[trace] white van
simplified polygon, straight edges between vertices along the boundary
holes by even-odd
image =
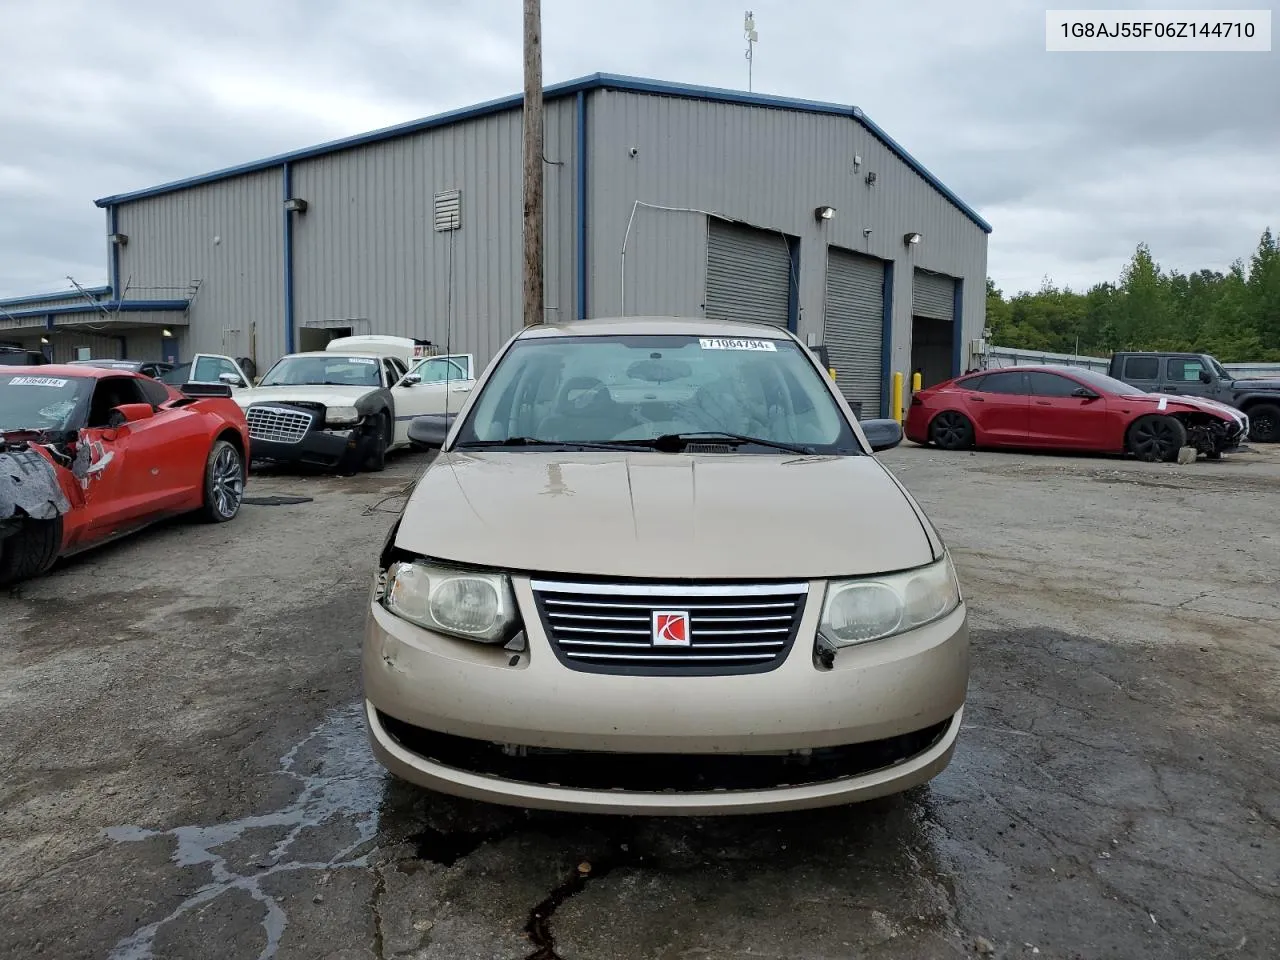
[[[365,353],[370,353],[382,356],[395,356],[408,367],[417,359],[432,355],[431,341],[399,336],[370,334],[340,337],[329,341],[325,347],[326,351]]]

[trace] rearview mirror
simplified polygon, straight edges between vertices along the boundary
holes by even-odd
[[[444,414],[430,414],[417,417],[411,421],[408,430],[408,436],[411,446],[417,450],[438,450],[442,448],[446,440],[456,414],[448,413]]]
[[[234,373],[229,372],[225,372],[219,375],[219,381],[233,387],[242,387],[247,385],[243,379]]]
[[[1081,386],[1072,391],[1072,397],[1090,399],[1097,398],[1098,394],[1086,387]]]
[[[895,419],[872,419],[860,423],[863,432],[871,446],[873,452],[878,452],[896,447],[901,443],[903,436],[901,425]]]
[[[420,373],[407,373],[402,379],[401,384],[405,386],[410,386],[418,384],[422,382],[422,377]]]
[[[1213,379],[1210,373],[1202,369],[1199,375],[1199,379],[1201,383],[1206,384],[1212,383]]]

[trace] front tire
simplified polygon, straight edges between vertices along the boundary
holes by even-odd
[[[1187,431],[1184,425],[1173,417],[1157,414],[1150,414],[1138,418],[1130,426],[1127,436],[1127,447],[1135,458],[1147,462],[1172,462],[1177,460],[1179,450],[1187,444]]]
[[[1253,405],[1247,412],[1250,422],[1250,428],[1249,439],[1255,442],[1264,443],[1273,443],[1280,442],[1280,406],[1268,403]]]
[[[941,449],[948,450],[960,450],[973,446],[975,433],[973,424],[966,415],[953,411],[944,411],[936,416],[930,425],[929,436],[933,443]]]
[[[206,462],[202,515],[208,522],[217,523],[228,522],[237,516],[243,501],[246,476],[244,459],[239,450],[230,441],[218,440],[213,444]]]
[[[5,586],[40,575],[52,566],[60,551],[62,535],[62,519],[60,517],[50,520],[23,519],[20,529],[15,533],[0,540],[0,586]]]
[[[387,451],[392,441],[392,431],[391,420],[385,413],[379,416],[379,423],[376,436],[370,440],[371,450],[365,465],[365,469],[370,472],[381,472],[385,469]]]

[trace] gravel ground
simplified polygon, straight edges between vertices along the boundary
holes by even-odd
[[[1280,956],[1280,590],[1280,450],[1261,449],[1211,464],[1147,465],[1103,458],[951,454],[905,446],[883,457],[928,510],[952,548],[971,605],[974,670],[966,726],[954,764],[931,784],[896,799],[796,816],[695,820],[589,818],[527,813],[435,797],[389,780],[369,757],[358,711],[360,630],[374,558],[405,489],[425,462],[417,455],[393,459],[386,473],[345,479],[271,473],[253,477],[250,495],[304,494],[310,503],[246,507],[235,523],[214,527],[176,521],[78,558],[0,600],[0,955],[7,957],[362,958],[673,960],[1004,957],[1085,958],[1268,958]]]

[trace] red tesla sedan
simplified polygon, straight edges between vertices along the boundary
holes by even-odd
[[[916,393],[911,400],[904,432],[909,441],[951,450],[973,447],[1010,447],[1127,453],[1147,461],[1171,461],[1177,459],[1179,449],[1189,446],[1213,460],[1236,448],[1248,432],[1248,415],[1227,405],[1198,397],[1147,393],[1131,385],[1081,367],[1027,366],[984,371],[955,378]]]

